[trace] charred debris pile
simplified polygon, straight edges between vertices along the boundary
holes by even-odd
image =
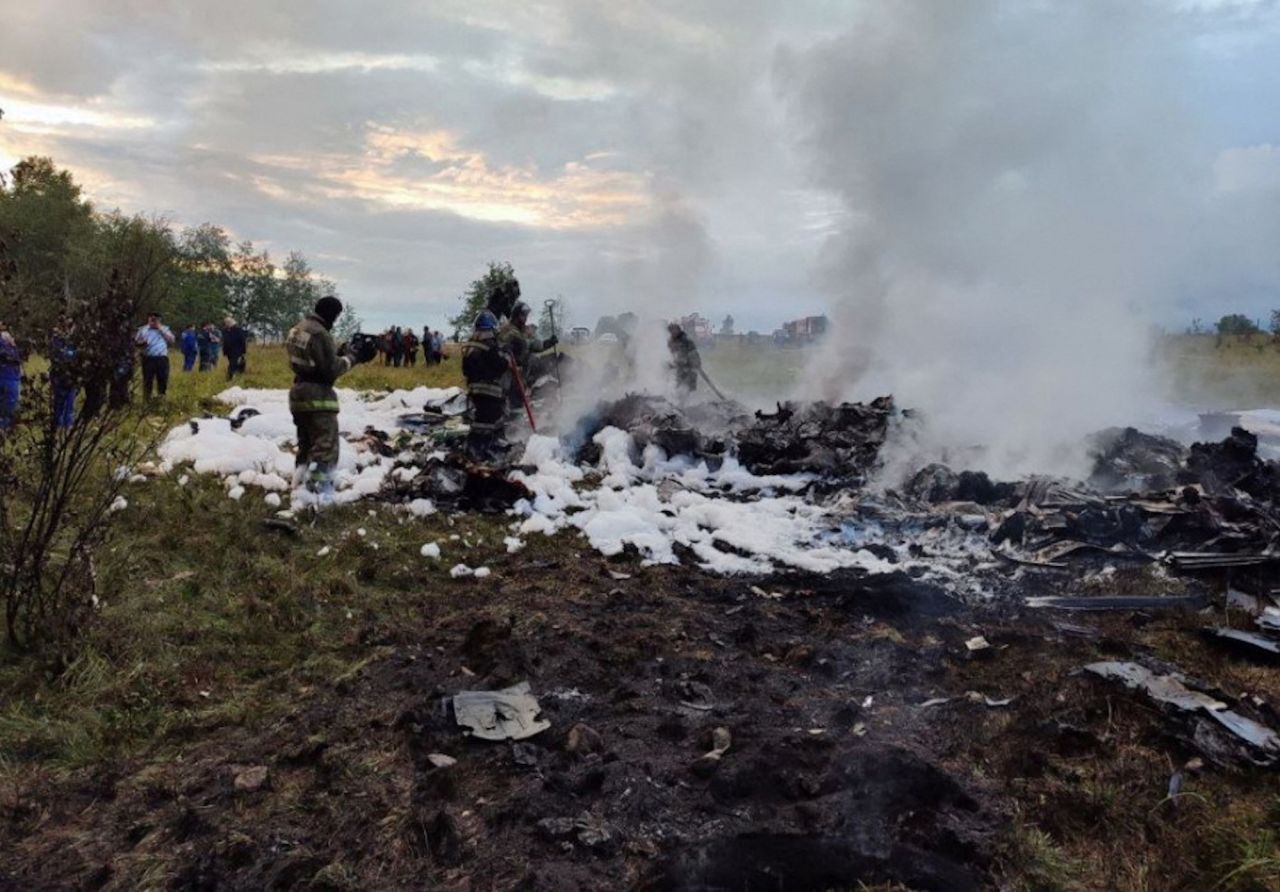
[[[810,474],[816,491],[861,490],[877,466],[879,456],[897,412],[890,396],[867,403],[779,403],[774,412],[750,412],[734,401],[717,401],[680,406],[662,397],[630,393],[619,400],[601,404],[586,414],[561,438],[579,465],[597,466],[602,450],[594,437],[608,426],[628,432],[639,456],[652,444],[671,457],[689,457],[717,470],[728,456],[735,456],[745,469],[757,475]],[[452,410],[429,407],[426,413],[406,416],[401,422],[407,430],[430,434],[413,448],[384,488],[383,496],[397,502],[424,498],[466,510],[504,510],[530,493],[521,485],[505,479],[511,464],[481,464],[466,458],[445,435]],[[384,454],[398,454],[385,433],[369,431],[365,438]],[[520,444],[513,444],[509,457],[518,462]]]
[[[628,431],[640,450],[653,443],[671,456],[684,455],[704,460],[714,468],[728,455],[734,455],[748,471],[760,475],[811,473],[824,487],[862,487],[874,469],[897,412],[892,397],[881,397],[869,403],[786,402],[777,404],[775,411],[750,413],[733,401],[720,401],[680,407],[664,398],[633,394],[618,401],[602,405],[580,422],[572,439],[583,444],[577,453],[579,462],[592,463],[599,459],[599,449],[591,438],[608,425]]]
[[[1086,482],[1036,476],[1018,483],[996,483],[979,473],[955,473],[942,465],[931,465],[916,473],[904,486],[904,492],[914,500],[940,506],[975,503],[996,521],[989,537],[1000,554],[1022,563],[1060,568],[1071,554],[1098,552],[1144,560],[1162,560],[1179,570],[1258,566],[1280,561],[1280,463],[1265,461],[1258,455],[1256,436],[1239,427],[1219,443],[1197,443],[1188,449],[1175,441],[1129,429],[1104,431],[1093,438],[1093,469]]]

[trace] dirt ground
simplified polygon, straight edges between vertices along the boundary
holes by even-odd
[[[1189,631],[1204,618],[1177,614],[1055,614],[1012,607],[1012,600],[970,606],[907,574],[730,579],[569,551],[561,560],[528,563],[527,574],[500,574],[482,601],[466,581],[424,599],[416,622],[367,622],[356,633],[369,655],[361,668],[327,685],[299,690],[291,713],[258,732],[232,722],[191,736],[162,761],[148,755],[30,782],[0,794],[0,889],[643,889],[808,890],[878,886],[947,890],[990,888],[1205,888],[1203,877],[1227,875],[1223,888],[1277,888],[1276,860],[1264,828],[1280,814],[1273,771],[1192,763],[1178,797],[1168,797],[1170,774],[1196,755],[1170,718],[1134,695],[1075,674],[1089,660],[1179,657],[1187,671],[1280,703],[1276,674],[1209,651]],[[465,739],[448,704],[458,691],[497,688],[528,680],[551,728],[521,743]],[[1029,574],[1017,586],[1034,594],[1079,587],[1058,574]],[[1136,571],[1128,586],[1138,591],[1154,582]],[[979,635],[991,646],[972,652],[966,643]],[[705,754],[729,743],[719,760]]]

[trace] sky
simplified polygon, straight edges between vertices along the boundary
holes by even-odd
[[[214,222],[282,257],[297,248],[370,325],[439,325],[490,260],[512,262],[532,305],[562,295],[576,324],[629,308],[666,316],[697,310],[717,320],[731,312],[741,329],[773,330],[782,320],[849,307],[845,286],[871,269],[977,268],[1003,238],[1024,249],[1008,219],[974,211],[990,183],[1034,196],[1047,159],[1087,159],[1090,164],[1059,164],[1047,205],[1059,212],[1066,192],[1098,199],[1070,209],[1076,227],[1039,233],[1100,249],[1103,239],[1077,239],[1093,211],[1108,216],[1105,233],[1157,224],[1141,250],[1179,254],[1197,261],[1133,292],[1150,321],[1172,327],[1237,309],[1265,319],[1280,297],[1280,10],[1275,2],[1050,2],[765,0],[449,0],[351,3],[334,0],[48,0],[4,6],[0,20],[0,166],[38,152],[71,169],[100,207],[165,215],[178,226]],[[1147,213],[1127,213],[1132,166],[1096,167],[1106,152],[1127,153],[1144,164],[1132,196]],[[994,93],[1008,99],[1008,116],[964,117]],[[983,239],[944,240],[954,210],[955,227],[977,227]],[[1075,125],[1081,104],[1099,109],[1081,139]],[[1031,251],[1043,270],[1072,261]],[[1106,288],[1107,300],[1125,301],[1124,289]],[[1167,208],[1151,196],[1177,193]],[[850,265],[870,251],[878,262]]]

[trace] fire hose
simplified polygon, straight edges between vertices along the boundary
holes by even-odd
[[[721,401],[727,401],[727,397],[720,391],[701,367],[699,367],[698,372],[706,383]]]

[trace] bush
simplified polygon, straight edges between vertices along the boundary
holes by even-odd
[[[137,304],[114,273],[101,296],[62,308],[62,319],[43,344],[29,342],[20,345],[31,369],[40,363],[31,356],[41,352],[48,366],[42,372],[23,375],[22,400],[9,428],[0,432],[0,602],[4,609],[6,638],[15,649],[28,650],[43,644],[65,649],[88,620],[98,602],[95,556],[110,536],[113,508],[132,468],[154,444],[154,435],[147,434],[142,414],[132,409],[133,315]],[[73,419],[57,410],[68,393],[81,395]],[[0,266],[0,288],[8,288],[10,267]]]

